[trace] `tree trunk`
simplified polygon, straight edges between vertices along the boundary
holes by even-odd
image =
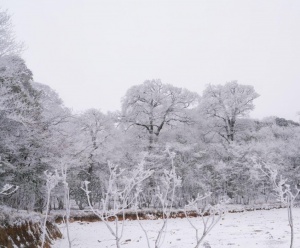
[[[294,231],[293,224],[293,217],[292,212],[293,200],[290,198],[293,198],[289,195],[287,196],[288,198],[288,207],[287,205],[288,213],[288,218],[291,231],[291,237],[290,248],[293,248]]]

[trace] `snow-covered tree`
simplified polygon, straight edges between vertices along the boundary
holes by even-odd
[[[103,114],[101,111],[94,109],[89,109],[83,113],[74,117],[74,134],[71,140],[73,144],[72,158],[76,168],[71,172],[72,176],[72,179],[70,183],[71,191],[71,196],[74,197],[80,208],[83,208],[86,201],[86,197],[81,189],[80,189],[82,181],[88,181],[90,182],[89,186],[92,192],[90,195],[90,201],[92,205],[101,198],[104,191],[105,176],[108,174],[107,163],[107,159],[110,147],[108,145],[108,141],[113,134],[115,127],[112,118],[108,115]]]
[[[289,181],[281,175],[278,174],[278,171],[273,164],[263,163],[257,165],[263,173],[263,174],[269,178],[273,186],[277,200],[284,204],[287,208],[288,216],[288,220],[291,232],[290,238],[290,248],[294,248],[294,224],[293,211],[294,203],[295,199],[299,196],[300,190],[297,185],[295,185],[291,186],[287,181]]]
[[[10,15],[7,12],[0,9],[0,57],[8,55],[14,55],[19,54],[22,50],[23,45],[20,43],[16,42],[15,36],[13,30],[11,19]]]
[[[186,123],[190,123],[191,119],[187,112],[187,110],[197,105],[198,95],[185,89],[175,87],[169,84],[164,84],[159,80],[146,80],[143,84],[131,87],[127,92],[122,101],[122,121],[128,125],[128,127],[132,126],[139,127],[148,134],[149,142],[149,147],[151,148],[154,142],[160,134],[163,128],[168,125],[173,125],[179,122]]]
[[[141,162],[136,168],[131,171],[127,171],[112,163],[108,163],[109,171],[109,176],[107,184],[108,184],[104,194],[101,196],[100,207],[97,209],[93,207],[90,198],[90,193],[89,182],[85,181],[82,189],[85,193],[87,197],[88,204],[93,213],[99,217],[101,221],[103,221],[110,232],[114,238],[116,242],[116,247],[120,248],[120,242],[122,238],[125,224],[124,222],[125,218],[125,209],[132,206],[134,203],[136,192],[138,192],[140,188],[141,183],[152,174],[150,170],[144,170],[143,162]],[[123,221],[121,224],[119,220],[120,216],[122,216]],[[114,224],[112,225],[109,220],[113,220]]]
[[[38,176],[42,174],[42,164],[40,161],[42,154],[42,131],[40,127],[41,117],[41,105],[39,101],[39,94],[32,86],[31,82],[32,78],[32,73],[27,67],[25,63],[20,57],[13,55],[0,56],[0,113],[1,117],[0,126],[1,139],[0,144],[0,151],[1,161],[5,172],[1,175],[4,183],[10,183],[19,186],[19,190],[9,200],[13,205],[24,206],[30,206],[41,198],[41,189],[40,185],[43,180]],[[19,201],[21,197],[24,201]]]
[[[204,116],[209,117],[216,121],[215,126],[217,129],[217,133],[229,142],[234,141],[234,136],[236,132],[236,125],[238,118],[246,116],[250,111],[254,109],[253,101],[259,96],[254,90],[253,86],[247,85],[240,85],[235,81],[226,83],[225,85],[208,85],[208,86],[203,93],[203,96],[200,103],[200,108],[201,112]]]

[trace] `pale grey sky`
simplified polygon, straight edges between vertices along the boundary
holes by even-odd
[[[58,92],[67,106],[77,110],[83,110],[89,108],[98,108],[104,111],[119,109],[121,98],[130,86],[142,83],[146,79],[160,78],[163,83],[169,83],[179,87],[183,87],[201,94],[207,83],[220,84],[236,79],[241,84],[252,84],[261,96],[255,101],[256,109],[250,116],[257,118],[274,115],[290,119],[299,120],[296,114],[300,109],[300,0],[263,0],[242,0],[173,1],[153,0],[149,1],[79,0],[1,0],[0,6],[11,14],[18,39],[25,42],[27,49],[23,55],[29,68],[33,71],[35,81],[47,84]]]

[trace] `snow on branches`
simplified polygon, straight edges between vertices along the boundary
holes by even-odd
[[[288,179],[287,178],[283,178],[282,175],[278,175],[278,170],[271,164],[262,162],[262,163],[256,165],[263,173],[263,174],[269,178],[273,185],[275,193],[277,199],[287,207],[289,224],[291,231],[291,235],[290,248],[293,248],[294,234],[293,214],[292,210],[294,205],[295,200],[299,194],[300,190],[296,184],[293,188],[287,183]]]
[[[0,195],[10,195],[16,191],[17,189],[18,191],[19,186],[17,186],[9,184],[5,184],[2,188],[1,190],[0,188]]]
[[[106,192],[101,200],[101,205],[99,209],[95,209],[92,205],[90,199],[90,194],[91,192],[88,188],[89,182],[84,180],[84,185],[82,189],[85,193],[87,197],[89,208],[90,206],[91,211],[103,221],[110,232],[115,239],[117,248],[121,247],[120,246],[120,241],[123,235],[125,215],[125,209],[130,206],[134,204],[136,192],[140,192],[141,187],[140,186],[141,183],[152,174],[152,170],[144,170],[144,162],[141,162],[135,169],[130,172],[108,161],[109,173],[110,171]],[[123,220],[122,227],[119,221],[119,215],[123,215]],[[113,228],[109,223],[109,220],[113,220],[115,224]]]

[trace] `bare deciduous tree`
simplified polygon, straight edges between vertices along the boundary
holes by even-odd
[[[164,235],[166,234],[167,224],[171,214],[174,202],[176,188],[181,185],[181,180],[176,173],[175,167],[174,163],[175,153],[170,151],[168,146],[166,150],[171,160],[171,170],[164,170],[162,177],[162,185],[158,186],[156,190],[156,196],[161,204],[162,210],[162,219],[163,223],[158,232],[157,236],[155,240],[155,248],[161,248],[164,241]],[[142,190],[138,190],[135,195],[136,203],[135,207],[137,219],[140,226],[145,235],[147,242],[148,248],[150,248],[150,244],[149,239],[147,232],[140,221],[138,216],[137,207],[138,203],[137,201],[138,197]]]
[[[191,201],[185,206],[184,210],[186,218],[195,231],[196,233],[196,244],[195,248],[198,248],[204,239],[217,223],[221,220],[225,213],[225,206],[223,202],[215,205],[206,205],[201,207],[199,204],[203,200],[209,196],[210,196],[210,193],[203,196],[198,195],[196,199]],[[192,221],[189,216],[188,211],[196,211],[197,215],[201,217],[203,225],[203,229],[202,234],[200,237],[199,232],[200,228],[196,227],[196,226]]]
[[[236,130],[235,128],[237,120],[240,117],[246,116],[250,111],[254,109],[253,100],[260,96],[256,93],[253,86],[245,85],[241,85],[234,81],[226,83],[223,87],[223,85],[209,85],[204,92],[200,103],[200,107],[201,111],[204,115],[218,120],[222,123],[219,127],[218,133],[225,139],[229,142],[233,141]]]
[[[144,170],[143,162],[129,175],[125,176],[125,170],[120,168],[116,165],[109,163],[108,164],[110,172],[107,189],[105,195],[101,200],[101,204],[100,209],[95,209],[92,205],[90,199],[90,195],[91,191],[89,191],[88,186],[89,182],[85,181],[82,189],[86,194],[89,206],[92,212],[97,216],[103,221],[110,232],[115,239],[117,248],[120,248],[120,242],[122,238],[123,234],[125,217],[125,209],[134,203],[135,198],[130,195],[135,193],[134,192],[140,185],[140,183],[150,176],[152,172],[149,170]],[[123,215],[123,221],[122,226],[119,220],[119,215]],[[115,225],[113,227],[109,224],[112,219]]]
[[[153,143],[157,138],[165,125],[171,125],[177,122],[190,123],[191,119],[186,110],[196,104],[198,99],[198,95],[187,90],[186,89],[178,88],[168,84],[164,84],[159,80],[146,80],[143,84],[131,87],[127,92],[122,102],[122,121],[131,126],[135,126],[140,127],[148,133],[149,137],[149,148],[151,149]]]
[[[270,179],[273,185],[275,193],[279,201],[284,204],[287,208],[288,214],[288,220],[291,232],[291,235],[290,248],[293,248],[294,238],[294,234],[293,213],[292,209],[293,211],[294,202],[296,198],[299,194],[300,190],[297,186],[293,187],[292,187],[287,183],[287,179],[282,177],[282,175],[279,175],[277,169],[272,166],[271,164],[263,163],[263,165],[257,165],[264,174],[266,176]]]
[[[0,9],[0,57],[7,55],[15,55],[20,53],[23,49],[23,44],[21,43],[17,43],[15,39],[15,36],[13,32],[13,29],[10,15],[7,12]]]

